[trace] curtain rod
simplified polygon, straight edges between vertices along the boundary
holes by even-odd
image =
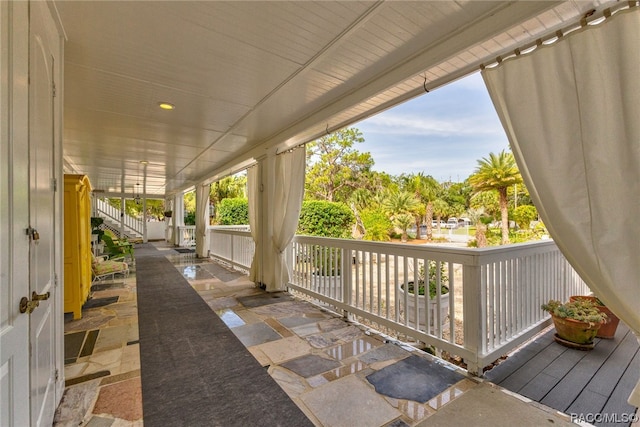
[[[488,67],[493,67],[499,64],[504,60],[512,57],[531,52],[541,46],[554,43],[572,32],[586,27],[589,25],[595,25],[594,22],[599,21],[604,21],[619,12],[631,9],[638,6],[639,2],[635,0],[631,0],[627,2],[621,2],[614,5],[610,5],[600,10],[592,9],[584,14],[578,21],[568,25],[562,29],[560,29],[546,35],[513,50],[513,52],[506,55],[501,55],[490,61],[480,64],[479,69],[483,70]]]

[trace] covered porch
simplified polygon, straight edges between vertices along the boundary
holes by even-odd
[[[189,10],[162,2],[151,12],[139,3],[122,4],[122,9],[110,8],[107,3],[60,3],[56,5],[69,40],[65,65],[65,90],[64,171],[89,174],[96,189],[105,195],[163,197],[178,213],[183,190],[196,188],[197,214],[193,239],[197,256],[206,261],[210,255],[230,266],[250,270],[252,282],[265,285],[271,291],[288,289],[297,297],[323,304],[346,321],[367,325],[382,331],[377,343],[362,337],[365,350],[344,361],[330,353],[332,343],[337,353],[347,351],[341,345],[353,346],[352,336],[333,336],[333,325],[325,331],[319,320],[314,327],[329,335],[308,341],[304,325],[288,325],[237,300],[235,293],[198,291],[221,309],[237,308],[249,317],[238,327],[264,323],[284,340],[295,338],[307,347],[300,352],[338,361],[336,368],[307,376],[310,364],[282,366],[298,357],[273,348],[275,360],[265,348],[252,354],[284,388],[311,421],[319,425],[339,425],[353,416],[351,405],[340,410],[342,391],[358,387],[384,410],[383,414],[370,411],[359,416],[373,415],[383,425],[445,425],[458,415],[463,423],[485,413],[489,417],[502,413],[496,408],[519,408],[513,415],[521,424],[525,410],[539,426],[540,416],[562,425],[570,420],[472,378],[452,367],[422,354],[417,357],[463,377],[416,406],[415,400],[371,393],[366,378],[413,357],[407,353],[384,360],[368,359],[375,345],[385,346],[394,340],[421,342],[436,355],[454,359],[477,377],[500,356],[513,350],[550,323],[539,308],[540,301],[589,291],[552,242],[487,250],[408,248],[372,243],[292,236],[296,214],[281,211],[295,183],[277,164],[289,151],[313,139],[459,78],[487,64],[501,63],[503,55],[520,56],[520,47],[542,46],[542,38],[578,24],[578,19],[604,14],[607,2],[579,3],[514,2],[474,3],[464,6],[435,2],[332,3],[326,11],[321,4],[250,10],[239,3],[203,3]],[[251,213],[258,219],[249,231],[210,231],[206,226],[205,201],[209,183],[252,165]],[[447,277],[450,292],[446,305],[440,290],[434,306],[401,290],[433,265],[438,285]],[[153,45],[150,36],[135,24],[152,13],[152,24],[161,27],[179,18],[185,37],[177,41],[163,33]],[[171,225],[171,243],[184,244],[180,221],[176,216]],[[624,306],[624,294],[605,286],[602,295]],[[292,22],[305,22],[290,32],[272,32],[274,27],[289,28]],[[307,32],[307,22],[317,20],[320,31]],[[110,20],[125,24],[113,28],[98,24]],[[261,293],[246,282],[247,297]],[[229,28],[229,15],[245,25]],[[415,14],[429,24],[412,25]],[[564,218],[561,209],[544,218]],[[498,419],[486,418],[487,425],[500,425]],[[393,344],[405,353],[414,349]],[[336,327],[337,320],[320,315]],[[101,32],[89,31],[91,21]],[[237,28],[255,28],[247,34]],[[441,407],[437,399],[451,401]],[[362,55],[355,60],[348,51]],[[323,274],[338,269],[342,274]]]
[[[614,340],[602,340],[598,347],[609,351],[552,350],[547,332],[489,372],[484,379],[469,375],[457,366],[443,361],[413,346],[288,293],[271,294],[256,288],[246,275],[213,261],[174,251],[172,244],[155,243],[136,247],[137,267],[145,270],[130,277],[104,282],[95,288],[91,306],[85,307],[83,319],[65,321],[65,349],[67,388],[54,425],[143,425],[194,425],[224,421],[224,425],[273,424],[266,419],[262,399],[252,395],[251,383],[259,380],[271,413],[280,425],[355,426],[431,426],[469,423],[484,426],[515,425],[569,425],[579,419],[568,414],[585,414],[594,425],[630,426],[637,409],[621,404],[637,379],[638,345],[623,326]],[[545,368],[561,365],[574,370],[584,384],[603,375],[608,384],[620,384],[599,398],[607,404],[592,407],[593,393],[572,393],[572,410],[560,410],[550,401],[530,394]],[[198,322],[214,316],[221,326],[201,335],[188,315],[179,315],[179,324],[164,325],[158,335],[165,338],[154,342],[152,330],[159,325],[157,317],[138,316],[150,305],[161,307],[163,298],[173,307],[183,307],[191,293],[204,312],[197,314]],[[253,365],[262,367],[271,380],[240,373]],[[279,401],[269,389],[279,386],[289,397]],[[151,269],[168,278],[165,284],[158,286],[158,279],[148,276]],[[223,350],[199,352],[198,346],[205,348],[208,339]],[[624,369],[617,354],[624,353],[631,362]],[[246,350],[224,343],[229,338]],[[519,393],[512,393],[514,384],[520,385]],[[219,360],[206,360],[214,352]],[[159,307],[172,322],[171,313]],[[236,373],[229,383],[228,370]],[[159,360],[153,354],[165,352]],[[171,339],[172,330],[180,334]],[[170,270],[161,270],[166,262]]]

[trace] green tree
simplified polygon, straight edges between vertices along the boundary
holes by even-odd
[[[529,205],[522,205],[513,210],[513,216],[514,220],[518,226],[522,230],[529,230],[531,222],[537,218],[538,213],[535,206]]]
[[[408,191],[413,192],[415,196],[420,202],[424,204],[424,214],[416,216],[416,223],[417,233],[416,238],[420,238],[420,226],[423,221],[426,221],[427,229],[427,239],[432,240],[432,234],[433,202],[436,198],[440,190],[440,184],[431,176],[420,173],[416,174],[412,174],[404,177],[405,187]]]
[[[392,217],[403,214],[412,214],[415,210],[419,208],[420,202],[416,199],[415,195],[407,191],[399,190],[401,191],[393,191],[388,193],[382,204],[383,209]]]
[[[374,163],[370,153],[361,153],[353,148],[354,144],[364,142],[364,138],[359,130],[355,128],[345,128],[323,137],[307,145],[307,162],[309,166],[306,175],[305,192],[307,199],[348,202],[350,195],[355,189],[365,187],[372,176],[370,170]]]
[[[413,193],[403,190],[389,192],[382,203],[382,208],[390,217],[394,225],[402,230],[402,240],[404,243],[407,239],[407,228],[413,223],[415,216],[424,211],[424,207],[415,196]],[[408,216],[412,218],[411,223],[406,224]]]
[[[228,198],[247,198],[246,191],[247,179],[246,174],[238,174],[230,176],[224,178],[211,184],[210,193],[210,201],[217,205],[222,200]]]
[[[146,199],[147,217],[152,217],[158,220],[164,220],[164,200],[156,199]]]
[[[435,217],[436,215],[438,233],[441,233],[441,225],[440,225],[442,217],[448,215],[449,211],[449,206],[445,200],[438,198],[433,203],[433,210]]]
[[[394,216],[393,222],[394,226],[398,227],[402,232],[401,241],[406,242],[408,237],[407,233],[407,229],[413,224],[414,218],[412,214],[408,213],[403,213]]]
[[[382,211],[378,209],[366,209],[362,211],[361,216],[365,231],[363,239],[373,241],[390,241],[390,234],[393,229],[393,225],[386,214]]]
[[[500,208],[499,199],[498,193],[494,191],[480,191],[472,195],[470,199],[470,208],[477,209],[484,209],[485,214],[493,217],[497,216],[500,212]]]
[[[194,220],[193,225],[195,224],[195,212],[196,208],[195,195],[195,191],[191,191],[184,194],[183,199],[185,215],[185,223],[187,226],[186,218],[193,216]]]
[[[485,213],[484,208],[480,207],[481,208],[472,208],[467,211],[466,215],[474,225],[476,230],[475,232],[476,246],[479,247],[486,247],[488,244],[486,235],[487,227],[484,221],[488,218]]]
[[[503,151],[498,154],[490,153],[489,157],[478,160],[478,166],[469,180],[475,191],[497,191],[499,196],[499,200],[501,215],[501,223],[502,235],[501,244],[509,244],[509,229],[507,195],[507,190],[509,187],[522,182],[522,178],[515,162],[513,154]]]

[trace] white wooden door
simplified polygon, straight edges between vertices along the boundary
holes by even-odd
[[[55,131],[54,126],[54,74],[55,58],[52,49],[55,44],[48,26],[46,5],[42,2],[32,2],[30,10],[30,38],[29,121],[29,155],[30,163],[29,172],[30,241],[30,295],[32,300],[40,299],[37,306],[30,315],[31,426],[51,426],[55,410],[55,387],[56,383],[55,360],[55,325],[53,300],[55,300],[55,264],[54,259],[55,231],[54,152]]]
[[[28,88],[25,83],[28,71],[28,4],[24,2],[9,2],[1,1],[0,6],[0,82],[0,300],[0,426],[26,426],[30,425],[29,396],[30,391],[29,372],[29,315],[20,313],[18,302],[29,293],[29,272],[28,268],[29,240],[25,232],[28,225],[28,201],[26,195],[28,185]]]

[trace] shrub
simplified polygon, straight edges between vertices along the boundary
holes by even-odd
[[[538,213],[535,207],[531,205],[521,205],[516,208],[513,212],[513,217],[518,226],[522,230],[528,230],[531,222],[537,218]]]
[[[351,211],[345,204],[333,202],[312,200],[303,202],[300,217],[298,228],[298,233],[306,235],[319,236],[338,238],[349,238],[351,235],[351,229],[355,221],[354,215]]]
[[[378,210],[366,209],[361,214],[361,218],[365,228],[365,234],[363,238],[364,240],[377,241],[390,241],[390,234],[393,230],[393,226],[387,215]]]
[[[248,200],[243,198],[227,198],[221,200],[218,205],[217,211],[218,215],[218,223],[222,225],[244,225],[249,224],[248,209]]]
[[[184,224],[187,225],[195,225],[196,222],[195,213],[194,211],[189,211],[185,213],[184,218]]]

